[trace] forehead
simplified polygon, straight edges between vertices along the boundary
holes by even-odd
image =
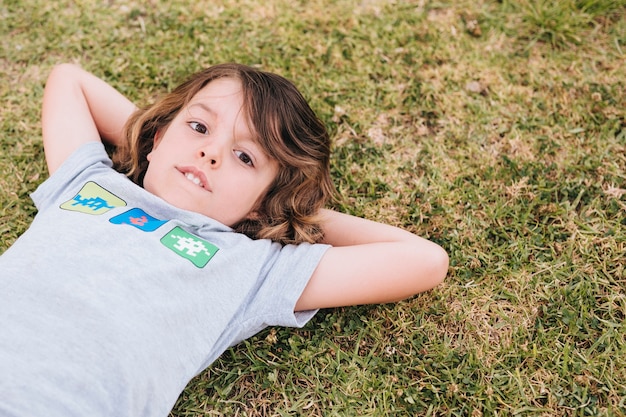
[[[237,105],[242,108],[243,102],[243,89],[241,81],[235,78],[229,77],[222,77],[209,82],[194,94],[189,101],[188,106],[205,101],[214,102],[219,102],[224,105]]]
[[[230,121],[236,125],[242,125],[251,132],[255,130],[250,122],[244,98],[244,90],[240,80],[233,77],[223,77],[212,80],[194,94],[185,106],[189,110],[198,110],[206,113],[215,118],[225,121]]]

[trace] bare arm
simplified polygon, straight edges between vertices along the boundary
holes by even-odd
[[[123,139],[123,128],[126,121],[137,107],[112,87],[100,79],[76,66],[69,64],[62,64],[55,67],[49,76],[45,87],[42,114],[42,125],[44,146],[49,172],[53,173],[69,155],[84,143],[103,140],[117,146]]]
[[[296,305],[296,310],[302,310],[350,305],[392,302],[400,300],[430,289],[442,282],[448,270],[448,257],[445,251],[438,245],[404,230],[391,226],[327,210],[323,210],[324,220],[325,242],[334,245],[325,254]]]

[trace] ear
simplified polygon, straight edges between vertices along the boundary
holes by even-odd
[[[151,157],[152,153],[157,147],[160,142],[160,130],[156,132],[153,139],[153,146],[151,151],[146,155],[146,159],[149,161],[151,161]]]
[[[258,211],[254,210],[249,213],[248,214],[245,219],[248,220],[258,220],[260,217],[260,215]]]

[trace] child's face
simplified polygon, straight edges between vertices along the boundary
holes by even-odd
[[[254,217],[254,208],[278,173],[278,163],[267,156],[251,134],[242,111],[243,99],[240,82],[232,78],[222,78],[213,81],[200,90],[172,121],[166,130],[158,132],[153,150],[148,156],[149,165],[144,180],[144,188],[173,205],[182,209],[198,212],[231,227],[243,219]]]

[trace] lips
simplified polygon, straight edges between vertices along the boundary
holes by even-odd
[[[208,191],[210,191],[210,189],[207,178],[203,172],[193,167],[177,167],[178,171],[181,172],[186,179],[195,185]]]

